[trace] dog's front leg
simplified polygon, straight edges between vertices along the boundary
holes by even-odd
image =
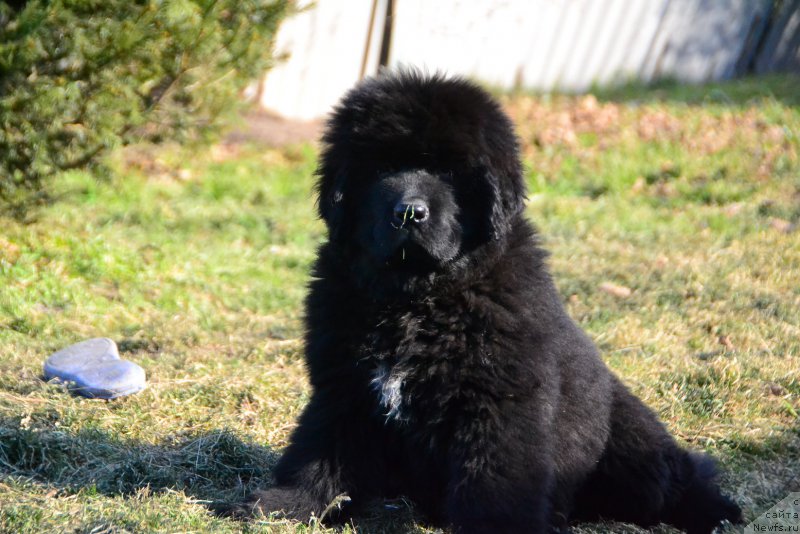
[[[264,513],[281,512],[288,517],[305,521],[312,516],[336,521],[341,514],[342,505],[350,507],[349,502],[370,491],[370,484],[363,481],[360,464],[369,465],[374,471],[378,462],[367,459],[375,450],[364,441],[370,436],[365,429],[358,410],[342,400],[349,399],[344,392],[333,389],[319,388],[312,397],[291,437],[289,444],[274,470],[276,486],[252,492],[246,506],[251,511],[259,510]],[[379,478],[380,473],[372,473]]]
[[[513,408],[499,407],[495,409],[483,409],[460,429],[452,452],[446,510],[449,521],[457,534],[520,534],[527,533],[536,534],[549,532],[550,499],[553,485],[552,445],[546,417],[542,417],[538,425],[532,425]]]

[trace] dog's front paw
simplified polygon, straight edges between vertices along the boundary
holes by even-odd
[[[282,517],[290,519],[297,519],[306,522],[315,512],[314,507],[308,503],[302,494],[294,488],[280,487],[275,487],[266,489],[253,491],[240,506],[243,512],[250,516],[278,514]]]
[[[303,521],[308,521],[313,518],[327,522],[337,522],[347,515],[343,513],[343,506],[350,503],[350,498],[345,494],[338,495],[326,505],[322,505],[311,499],[300,490],[290,487],[275,487],[266,489],[253,491],[242,503],[215,503],[210,506],[217,515],[243,520],[257,516],[277,516],[284,519],[291,519]]]
[[[264,516],[277,515],[283,518],[291,519],[308,520],[312,515],[314,511],[310,505],[306,504],[300,493],[293,488],[279,487],[274,487],[266,489],[253,491],[243,502],[232,503],[228,502],[221,502],[213,503],[210,507],[216,515],[244,520],[260,515]]]

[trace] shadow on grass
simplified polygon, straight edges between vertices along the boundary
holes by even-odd
[[[224,430],[201,434],[177,437],[155,444],[123,439],[101,430],[88,430],[72,433],[51,429],[23,429],[18,421],[0,420],[0,481],[8,477],[23,478],[70,494],[86,489],[108,496],[132,496],[145,487],[154,492],[165,490],[181,491],[205,505],[214,514],[227,510],[229,504],[241,503],[251,490],[272,486],[271,471],[279,455],[270,447],[243,441],[232,432]],[[364,508],[357,518],[359,532],[381,534],[408,532],[414,520],[412,509],[401,501],[392,504],[374,503]]]
[[[719,444],[722,451],[721,458],[726,466],[726,478],[730,487],[737,488],[737,495],[743,496],[746,517],[750,520],[757,514],[771,507],[790,493],[800,491],[800,420],[796,420],[792,425],[777,429],[774,434],[765,439],[755,439],[743,436],[732,437]]]
[[[69,492],[90,488],[107,495],[128,495],[146,487],[156,491],[163,489],[181,490],[201,500],[229,500],[242,496],[253,487],[270,485],[270,470],[278,456],[271,448],[244,442],[230,431],[224,431],[174,438],[156,445],[121,439],[107,432],[99,430],[86,430],[74,434],[56,430],[25,429],[6,420],[0,426],[0,476],[23,477],[58,487]]]

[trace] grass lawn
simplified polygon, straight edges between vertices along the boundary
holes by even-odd
[[[83,172],[62,175],[55,184],[62,198],[26,225],[0,218],[0,532],[325,532],[323,526],[264,519],[243,523],[213,517],[203,502],[238,499],[253,486],[270,484],[270,470],[309,394],[302,363],[302,301],[315,248],[326,236],[315,216],[311,184],[316,154],[312,145],[277,149],[240,145],[203,151],[140,148],[113,155],[114,177],[100,183]],[[655,410],[682,442],[717,455],[726,471],[724,486],[752,517],[800,487],[800,96],[798,79],[776,78],[696,88],[665,85],[651,90],[630,87],[586,97],[510,95],[502,98],[522,135],[530,194],[527,212],[542,230],[556,281],[571,314],[596,341],[609,365]],[[85,400],[41,379],[43,358],[64,346],[95,335],[115,338],[123,355],[146,368],[150,387],[138,395],[111,402]],[[402,502],[386,510],[378,509],[357,528],[358,532],[425,532]],[[579,533],[640,532],[618,524],[575,528]]]

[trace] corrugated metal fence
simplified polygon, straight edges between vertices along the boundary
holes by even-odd
[[[800,0],[339,0],[320,0],[283,25],[278,38],[278,50],[290,58],[267,75],[261,95],[263,105],[291,118],[311,118],[325,114],[346,89],[362,77],[376,72],[381,65],[408,65],[434,71],[465,75],[505,88],[522,87],[541,90],[584,91],[593,86],[632,80],[647,82],[667,77],[689,82],[719,80],[752,73],[758,74],[778,70],[800,71]]]

